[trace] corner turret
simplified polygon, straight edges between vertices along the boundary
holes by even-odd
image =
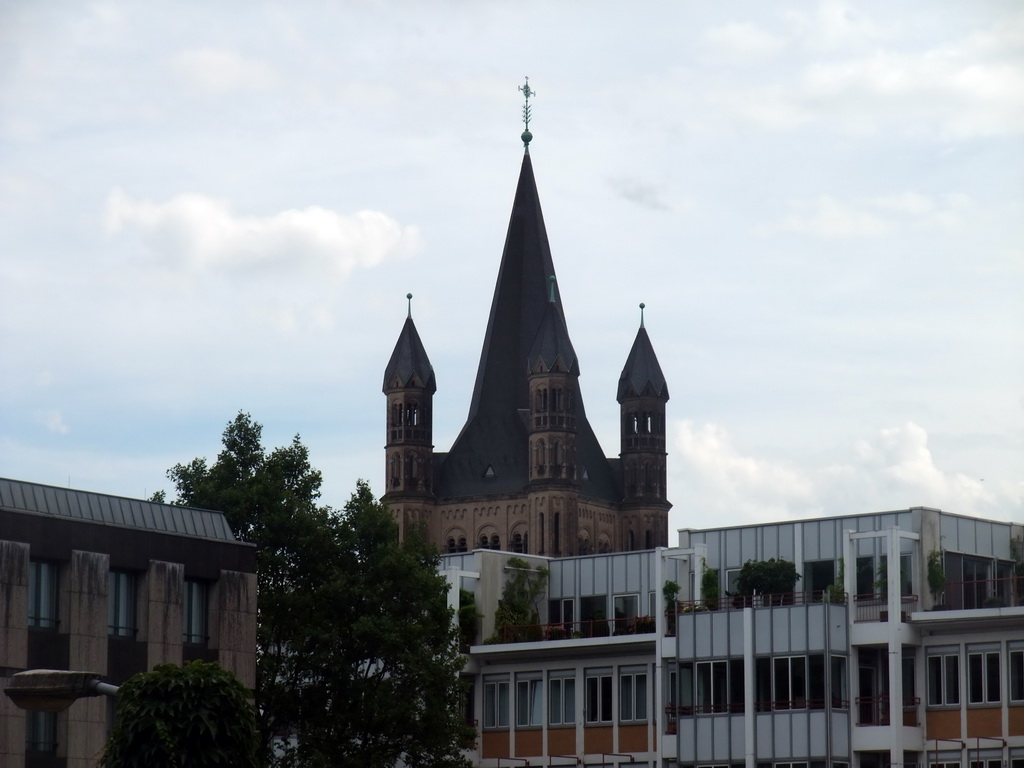
[[[666,496],[666,404],[670,396],[666,381],[644,325],[643,312],[645,305],[641,302],[641,324],[619,379],[617,400],[620,404],[621,459],[624,483],[624,510],[642,507],[661,513],[653,515],[666,522],[652,525],[651,515],[627,515],[624,541],[627,549],[667,545],[662,539],[667,529],[667,513],[670,506]]]
[[[392,500],[396,497],[427,496],[432,494],[433,456],[432,433],[432,396],[437,391],[434,372],[411,315],[411,294],[407,294],[409,313],[384,374],[382,390],[387,397],[386,484],[385,499]]]

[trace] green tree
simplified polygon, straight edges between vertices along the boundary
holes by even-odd
[[[790,594],[795,591],[796,582],[801,578],[792,562],[782,559],[771,558],[765,561],[747,561],[742,567],[736,581],[737,594],[745,596],[760,595],[779,595]]]
[[[308,452],[297,436],[289,446],[266,453],[261,442],[261,426],[242,412],[225,428],[222,450],[212,467],[202,458],[169,470],[181,503],[222,510],[238,536],[256,544],[259,609],[256,694],[263,765],[316,767],[340,765],[392,768],[399,759],[411,766],[463,766],[459,751],[472,735],[463,717],[457,630],[446,602],[447,583],[437,569],[440,556],[416,535],[399,542],[394,518],[361,481],[342,512],[318,505],[322,474],[310,466]]]
[[[102,768],[206,768],[216,766],[231,766],[237,768],[254,768],[258,765],[255,717],[248,700],[248,692],[235,676],[212,663],[193,661],[182,667],[169,664],[156,666],[152,671],[135,675],[121,686],[118,693],[117,719],[101,761]]]
[[[507,577],[502,594],[495,612],[495,634],[491,637],[491,642],[517,642],[540,639],[538,602],[545,591],[549,574],[548,569],[542,566],[533,569],[525,559],[511,556],[506,563]]]

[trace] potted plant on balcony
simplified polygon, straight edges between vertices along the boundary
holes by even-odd
[[[742,566],[736,582],[737,594],[748,598],[747,605],[754,595],[761,595],[764,605],[780,605],[791,602],[796,583],[801,577],[793,563],[787,560],[772,558],[766,561],[749,560]]]
[[[946,610],[947,606],[944,601],[944,593],[947,583],[947,579],[943,565],[943,553],[939,550],[932,550],[929,554],[926,562],[927,580],[933,600],[932,610]]]
[[[681,588],[677,582],[668,579],[663,586],[663,595],[666,605],[665,609],[667,632],[670,636],[674,636],[676,629],[677,599]]]
[[[720,590],[717,570],[708,567],[705,562],[702,574],[701,583],[701,594],[704,605],[708,610],[717,610],[719,604]]]
[[[845,563],[844,558],[839,558],[838,565],[838,573],[834,582],[826,587],[824,591],[824,598],[826,602],[838,604],[842,604],[846,603],[845,581]]]

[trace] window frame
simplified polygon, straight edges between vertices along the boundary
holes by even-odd
[[[649,701],[650,696],[649,675],[646,667],[636,667],[621,670],[619,676],[619,722],[628,723],[640,723],[647,722],[649,715]]]
[[[548,679],[548,724],[554,727],[571,726],[576,725],[576,675],[574,671],[550,673]]]
[[[516,728],[522,728],[542,727],[544,721],[544,691],[543,680],[539,672],[516,676],[516,695],[515,699],[516,719]]]
[[[968,705],[991,705],[1001,703],[1001,655],[998,649],[986,648],[967,649],[967,671]]]
[[[53,630],[59,629],[60,619],[60,565],[54,561],[29,559],[29,582],[27,616],[27,626],[32,629]]]
[[[1020,649],[1013,647],[1009,647],[1007,655],[1008,659],[1007,670],[1008,674],[1007,685],[1007,693],[1009,701],[1015,703],[1024,702],[1024,649]]]
[[[137,573],[116,569],[110,569],[108,575],[108,616],[107,631],[108,637],[127,639],[133,639],[138,631],[136,603],[137,595]]]
[[[611,669],[593,669],[585,671],[584,702],[584,719],[585,725],[598,725],[609,724],[614,721],[613,700],[614,696],[613,677]]]
[[[510,720],[509,715],[509,677],[489,680],[485,679],[483,687],[483,728],[489,730],[508,729]]]
[[[205,646],[209,643],[209,584],[203,580],[185,578],[183,588],[182,621],[182,641],[184,645]]]
[[[959,669],[960,655],[958,651],[934,652],[926,655],[927,697],[927,706],[931,708],[946,707],[959,707],[961,703]],[[935,690],[935,682],[938,681],[939,691]],[[934,670],[938,672],[937,677]]]
[[[56,755],[59,744],[57,738],[58,725],[57,721],[58,713],[41,711],[26,711],[25,716],[25,754],[41,754]]]

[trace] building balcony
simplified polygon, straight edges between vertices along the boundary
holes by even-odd
[[[526,625],[505,626],[499,633],[500,643],[539,642],[560,641],[615,636],[628,636],[654,634],[656,630],[654,618],[649,616],[607,620],[592,620]]]
[[[854,615],[854,622],[889,622],[889,614],[888,597],[883,593],[868,593],[856,595],[854,601],[855,608]],[[919,597],[915,595],[902,595],[900,599],[901,607],[901,614],[899,618],[900,622],[909,622],[911,613],[919,609]]]
[[[967,581],[949,581],[943,594],[936,605],[951,610],[970,610],[988,608],[1016,607],[1024,605],[1024,577],[1016,576],[1007,578]]]
[[[688,614],[698,612],[740,610],[744,608],[767,608],[785,606],[818,604],[828,602],[843,604],[847,598],[846,593],[832,594],[822,590],[800,592],[746,595],[727,595],[723,597],[677,602],[677,614]]]
[[[886,695],[879,696],[856,697],[857,726],[886,726],[891,725],[891,698]],[[904,697],[902,711],[902,726],[914,727],[919,725],[918,712],[920,701],[919,697]]]

